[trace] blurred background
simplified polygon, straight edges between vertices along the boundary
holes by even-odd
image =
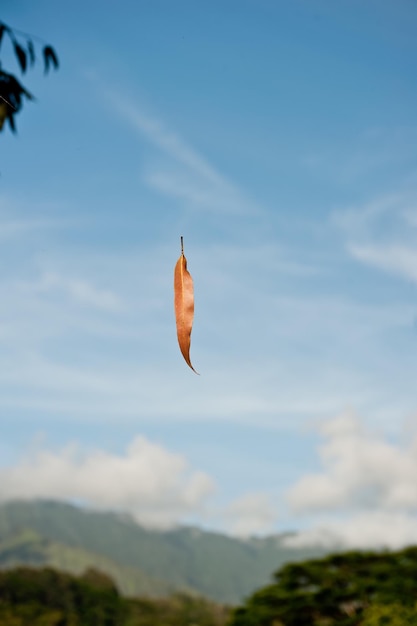
[[[417,541],[417,382],[417,5],[412,1],[248,0],[217,2],[166,1],[68,2],[2,0],[0,20],[14,30],[22,45],[32,36],[37,59],[23,76],[10,39],[4,35],[0,55],[3,70],[13,74],[37,100],[26,101],[15,118],[17,134],[4,123],[0,146],[0,500],[57,500],[101,511],[127,512],[149,529],[188,524],[241,537],[296,530],[293,545],[400,546]],[[190,355],[199,377],[186,366],[178,349],[173,310],[173,269],[180,252],[181,234],[195,288],[195,315]],[[44,73],[41,49],[52,44],[59,60],[59,70]]]

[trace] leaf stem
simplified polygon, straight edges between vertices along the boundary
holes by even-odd
[[[47,44],[47,42],[42,38],[36,35],[33,35],[29,33],[20,30],[5,24],[4,22],[0,22],[1,25],[3,25],[10,35],[12,37],[15,39],[14,35],[19,35],[27,39],[32,39],[39,42],[43,44]]]

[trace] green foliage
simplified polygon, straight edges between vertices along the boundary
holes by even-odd
[[[2,70],[0,65],[0,132],[2,129],[5,121],[7,120],[12,131],[16,133],[16,129],[14,117],[21,109],[25,98],[29,100],[33,100],[33,96],[17,79],[14,75]],[[31,36],[25,33],[22,33],[0,21],[0,50],[4,39],[8,39],[16,58],[20,70],[23,75],[29,67],[33,67],[36,61],[35,45]],[[42,46],[42,54],[45,73],[47,73],[51,67],[58,70],[59,64],[57,55],[54,49],[48,44]]]
[[[0,609],[4,614],[0,623],[4,624],[11,619],[15,620],[20,619],[22,624],[61,624],[91,626],[114,626],[122,624],[126,614],[126,608],[115,587],[106,578],[106,584],[103,585],[102,579],[97,573],[93,580],[91,573],[83,578],[75,578],[67,574],[63,574],[48,568],[41,570],[36,570],[28,568],[21,568],[0,573]]]
[[[258,591],[249,598],[243,606],[236,609],[230,622],[231,626],[373,626],[417,624],[416,600],[417,596],[417,548],[409,548],[400,552],[383,553],[365,552],[351,552],[330,556],[324,559],[286,565],[275,574],[275,583]]]
[[[19,568],[0,573],[0,625],[5,626],[224,626],[228,616],[228,610],[202,599],[185,595],[179,595],[163,600],[137,599],[127,599],[120,596],[114,584],[108,576],[95,570],[89,570],[79,578],[47,568],[43,569]]]
[[[225,607],[212,603],[204,599],[185,595],[186,594],[179,594],[167,599],[153,601],[149,600],[131,600],[130,620],[125,626],[156,626],[160,624],[164,626],[225,626],[230,610]]]
[[[361,626],[415,626],[417,622],[417,606],[404,606],[398,603],[394,604],[382,605],[375,604],[368,607],[364,612]]]

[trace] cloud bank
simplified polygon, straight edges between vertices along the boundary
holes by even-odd
[[[188,523],[211,526],[239,537],[277,533],[278,510],[285,513],[285,501],[297,524],[308,527],[285,539],[292,548],[321,544],[327,548],[396,548],[417,543],[417,435],[404,442],[395,442],[364,427],[360,419],[351,412],[321,423],[319,431],[323,441],[318,450],[320,470],[306,474],[287,489],[286,499],[263,491],[245,492],[222,506],[215,505],[214,496],[218,495],[218,486],[209,474],[190,466],[185,456],[171,451],[143,436],[136,436],[122,453],[118,454],[96,449],[86,451],[73,444],[57,451],[37,448],[17,463],[0,469],[0,501],[41,498],[76,502],[92,508],[129,512],[138,523],[152,528],[165,528]]]
[[[76,501],[94,508],[127,511],[141,524],[154,527],[168,527],[185,520],[191,514],[202,513],[207,499],[215,488],[211,478],[203,472],[190,468],[185,458],[178,454],[171,452],[141,436],[136,436],[123,454],[118,455],[99,450],[83,452],[75,446],[68,446],[60,451],[38,450],[14,466],[0,468],[0,499],[4,501],[12,499],[32,499],[37,498]]]
[[[321,471],[307,474],[288,490],[288,501],[291,508],[298,515],[308,515],[313,521],[312,528],[289,540],[294,545],[307,545],[319,542],[328,545],[342,544],[352,547],[386,546],[394,548],[417,541],[417,436],[403,444],[392,442],[364,428],[356,415],[346,414],[322,424],[319,431],[324,441],[319,450]]]
[[[254,492],[243,495],[222,508],[213,506],[212,499],[217,489],[215,482],[207,473],[191,467],[183,455],[173,452],[143,436],[136,436],[127,447],[124,453],[116,454],[97,449],[86,451],[73,444],[56,451],[38,447],[15,464],[0,468],[0,501],[17,500],[48,499],[73,502],[95,509],[128,512],[139,524],[152,528],[167,529],[180,524],[203,523],[219,528],[233,535],[244,537],[273,530],[276,516],[274,506],[268,494]]]

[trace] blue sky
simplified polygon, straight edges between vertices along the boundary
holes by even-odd
[[[98,507],[130,510],[140,522],[159,525],[187,522],[240,534],[300,529],[300,542],[340,537],[352,545],[416,542],[417,476],[417,79],[417,5],[410,1],[324,1],[130,2],[6,2],[2,3],[1,21],[53,44],[61,60],[61,70],[45,78],[39,64],[21,80],[38,97],[17,116],[18,136],[7,130],[0,135],[0,333],[1,497],[59,497]],[[196,307],[191,356],[200,378],[187,369],[177,346],[173,314],[173,268],[179,255],[181,234],[195,286]],[[0,52],[5,70],[18,71],[7,41]],[[387,533],[392,521],[399,530],[393,537]]]

